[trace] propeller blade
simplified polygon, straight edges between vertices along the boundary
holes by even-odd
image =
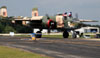
[[[49,20],[50,18],[48,14],[46,14],[47,19]]]
[[[75,15],[78,20],[78,13],[75,14]]]

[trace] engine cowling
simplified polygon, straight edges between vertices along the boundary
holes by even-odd
[[[47,22],[48,29],[49,28],[55,28],[56,27],[56,23],[51,19],[50,18]]]

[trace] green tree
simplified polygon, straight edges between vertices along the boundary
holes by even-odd
[[[12,27],[10,26],[6,26],[3,31],[4,33],[15,32],[17,31]]]
[[[0,33],[2,33],[4,29],[4,24],[3,26],[0,22]]]
[[[20,25],[16,25],[15,30],[19,33],[32,33],[32,28],[26,26]]]

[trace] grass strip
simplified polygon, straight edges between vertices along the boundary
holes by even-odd
[[[41,55],[30,52],[28,52],[15,48],[11,48],[3,46],[0,46],[0,58],[51,58],[49,57],[48,57]]]

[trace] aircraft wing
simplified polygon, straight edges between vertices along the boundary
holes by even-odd
[[[95,20],[90,20],[84,19],[79,19],[80,22],[99,22]]]

